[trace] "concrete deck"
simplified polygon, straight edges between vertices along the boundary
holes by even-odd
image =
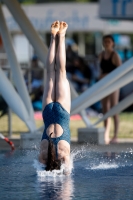
[[[82,143],[82,144],[77,143],[77,138],[72,138],[71,141],[71,147],[72,151],[74,149],[80,149],[83,145],[87,150],[91,151],[102,152],[124,152],[128,151],[127,152],[131,150],[132,148],[133,150],[133,139],[120,139],[118,140],[118,144],[102,145],[94,145],[86,144]],[[10,148],[9,144],[7,144],[4,140],[0,139],[0,150],[8,150],[12,149]],[[11,140],[14,144],[16,149],[20,149],[20,138],[12,138]]]

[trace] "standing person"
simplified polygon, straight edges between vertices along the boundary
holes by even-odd
[[[115,45],[113,37],[111,35],[107,35],[103,37],[103,44],[104,50],[99,56],[100,66],[101,70],[101,74],[100,78],[102,78],[107,75],[119,66],[121,65],[121,61],[118,55],[114,50],[114,47]],[[114,115],[113,117],[114,121],[114,135],[111,141],[109,141],[110,122],[110,118],[104,121],[105,131],[105,143],[108,144],[109,142],[112,143],[117,143],[117,136],[118,132],[119,120],[118,115]],[[119,90],[116,91],[102,99],[102,103],[103,113],[105,113],[109,111],[110,109],[111,108],[117,104],[119,99]]]
[[[66,77],[66,62],[65,39],[65,34],[68,26],[66,22],[55,21],[51,26],[51,41],[46,61],[47,71],[47,79],[43,97],[43,117],[45,124],[44,134],[43,132],[42,139],[40,148],[39,161],[46,165],[45,171],[51,171],[55,169],[60,169],[62,162],[65,166],[64,174],[70,174],[70,131],[69,127],[70,115],[70,107],[71,103],[69,82]],[[57,36],[58,38],[58,45],[56,50]]]

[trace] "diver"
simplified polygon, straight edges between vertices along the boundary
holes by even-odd
[[[45,171],[59,170],[63,163],[65,167],[64,174],[70,174],[70,131],[69,127],[70,117],[70,109],[71,105],[70,88],[69,83],[66,76],[66,56],[65,41],[65,37],[66,31],[68,27],[67,23],[63,21],[59,22],[60,21],[54,21],[51,26],[51,40],[46,61],[47,73],[47,79],[44,91],[43,98],[43,113],[42,111],[43,119],[45,124],[45,128],[42,137],[40,148],[39,161],[45,165]]]

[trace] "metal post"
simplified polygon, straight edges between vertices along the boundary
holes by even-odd
[[[8,137],[11,138],[12,136],[12,112],[9,106],[8,109]]]
[[[95,41],[95,52],[97,56],[101,50],[102,42],[102,33],[98,32],[96,32],[94,33]]]
[[[29,96],[24,80],[23,75],[21,71],[20,66],[17,61],[17,60],[12,43],[11,37],[8,31],[8,30],[4,17],[1,6],[0,4],[0,30],[2,37],[4,45],[9,61],[12,71],[14,81],[19,94],[20,94],[21,98],[23,101],[30,117],[31,122],[34,130],[36,130],[36,126],[35,123],[33,110]],[[12,99],[12,94],[11,97]]]
[[[31,77],[31,67],[29,67],[28,70],[28,88],[29,94],[30,94],[32,90]]]
[[[12,112],[10,107],[8,105],[8,137],[11,138],[12,136]],[[11,82],[12,77],[11,70],[10,68],[8,72],[8,77]]]
[[[82,56],[85,56],[85,38],[84,34],[80,32],[79,34],[78,32],[78,54]]]
[[[19,116],[22,121],[24,121],[31,132],[35,131],[34,130],[33,122],[31,120],[28,113],[22,100],[18,94],[15,90],[14,88],[7,77],[6,76],[1,68],[0,69],[0,92],[2,95],[2,96],[5,100],[9,106],[13,111],[14,112]]]

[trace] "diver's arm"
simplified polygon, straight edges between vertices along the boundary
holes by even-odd
[[[46,162],[43,158],[41,152],[38,157],[39,162],[45,165],[46,163]]]
[[[69,175],[71,173],[70,164],[70,156],[68,155],[66,156],[65,156],[63,160],[64,160],[65,170],[64,168],[63,172],[65,175]]]

